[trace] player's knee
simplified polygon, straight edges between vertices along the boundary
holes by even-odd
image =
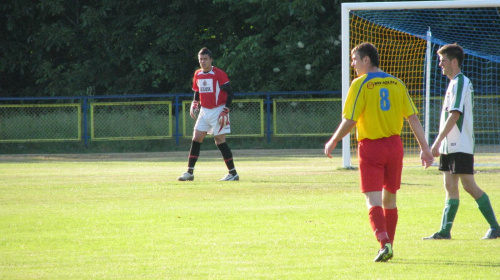
[[[382,200],[383,206],[383,208],[388,209],[393,209],[397,207],[396,199],[396,195],[394,194],[390,195],[386,195],[386,193],[384,193],[383,202]]]
[[[464,190],[468,193],[474,198],[476,199],[482,196],[483,192],[484,193],[482,189],[474,183],[475,184],[463,184]]]
[[[215,144],[218,145],[222,144],[226,142],[225,135],[218,135],[214,137]]]

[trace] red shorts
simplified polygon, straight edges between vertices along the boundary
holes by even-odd
[[[396,193],[400,188],[403,163],[403,147],[401,139],[399,135],[395,135],[390,137],[372,140],[368,139],[361,140],[358,144],[358,154],[360,175],[361,187],[362,192],[382,191],[383,188],[392,193]]]

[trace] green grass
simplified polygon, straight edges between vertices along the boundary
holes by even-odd
[[[341,160],[338,155],[332,160],[322,156],[319,150],[261,151],[254,154],[248,151],[234,150],[234,155],[241,182],[217,182],[227,171],[217,151],[202,151],[194,182],[177,182],[176,177],[186,170],[187,152],[154,154],[43,156],[0,156],[0,279],[444,279],[497,279],[500,266],[500,240],[480,240],[488,228],[473,199],[462,191],[462,199],[450,241],[421,241],[422,237],[430,235],[438,229],[444,200],[441,175],[435,167],[425,170],[412,164],[403,171],[403,184],[397,200],[400,216],[396,238],[394,259],[388,263],[372,263],[378,248],[369,224],[363,196],[358,189],[358,172],[339,169]],[[478,166],[477,182],[489,194],[498,218],[500,209],[499,166]],[[494,157],[476,157],[476,163],[495,161]]]

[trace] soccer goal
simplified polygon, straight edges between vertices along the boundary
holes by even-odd
[[[342,3],[342,97],[344,105],[350,83],[355,77],[355,73],[350,67],[350,49],[361,42],[371,42],[378,48],[381,59],[380,69],[401,79],[406,85],[419,111],[419,116],[425,130],[426,138],[431,145],[438,132],[442,97],[448,84],[447,77],[442,75],[438,65],[437,50],[443,45],[456,42],[463,47],[466,54],[462,70],[473,82],[475,93],[475,110],[474,108],[476,152],[499,154],[500,150],[500,6],[499,0],[478,0],[474,1],[421,1],[397,2]],[[343,167],[351,167],[351,158],[355,153],[357,143],[354,131],[344,138],[342,144]],[[402,135],[407,158],[415,158],[419,153],[418,145],[406,121]]]

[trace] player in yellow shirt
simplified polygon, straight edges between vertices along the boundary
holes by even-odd
[[[404,118],[407,119],[420,147],[422,164],[427,168],[433,163],[433,156],[425,138],[424,132],[417,115],[418,112],[409,95],[405,85],[398,79],[384,72],[379,69],[379,56],[376,47],[369,43],[362,43],[351,50],[352,65],[358,76],[351,84],[342,114],[343,120],[331,138],[325,145],[324,151],[325,155],[331,158],[331,153],[339,141],[355,127],[357,128],[358,154],[361,186],[361,190],[365,195],[371,227],[381,247],[374,261],[379,262],[385,262],[393,257],[393,244],[398,218],[396,202],[396,193],[400,188],[403,163],[403,146],[400,136],[403,125]]]

